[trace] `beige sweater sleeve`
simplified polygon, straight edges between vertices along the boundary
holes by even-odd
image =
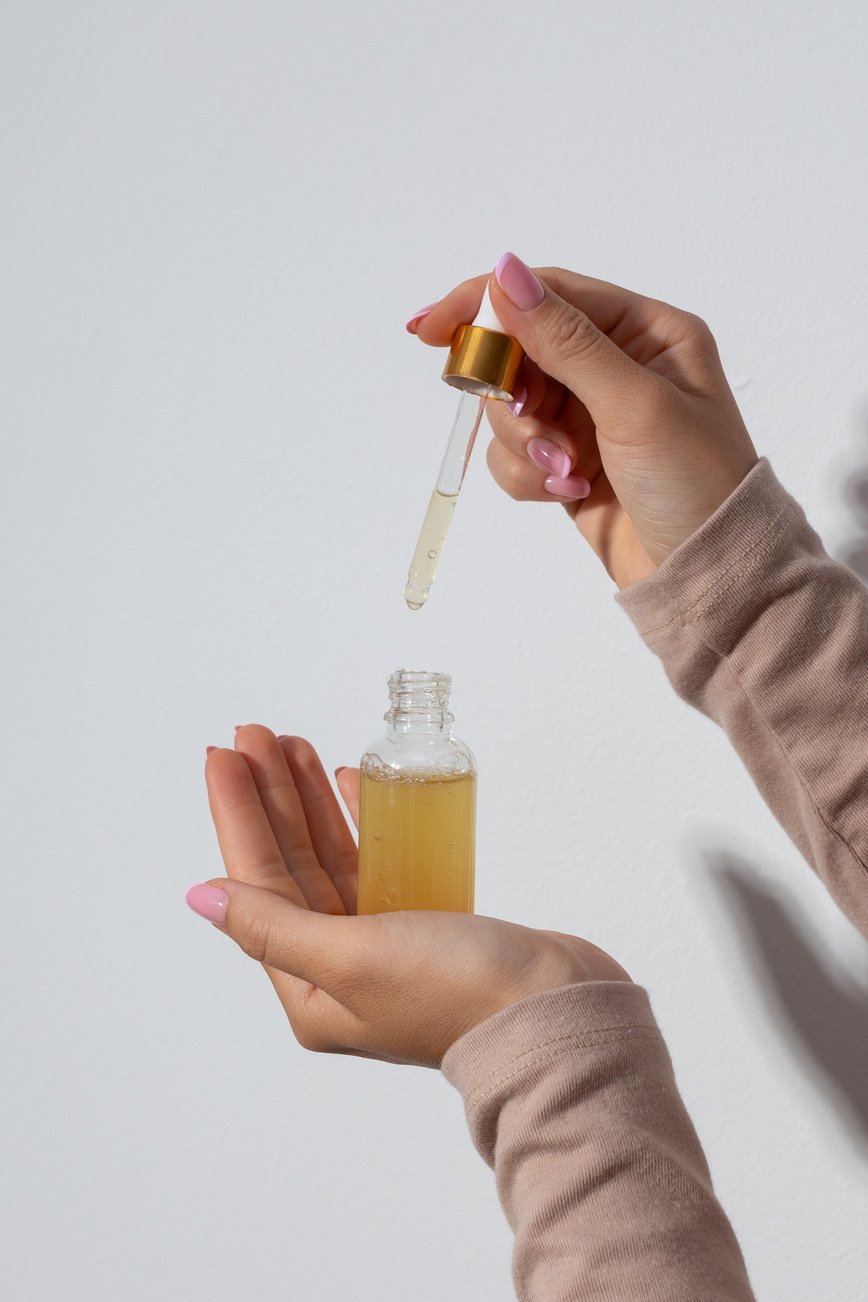
[[[782,487],[764,458],[716,513],[648,579],[625,590],[617,598],[662,663],[677,693],[723,726],[771,809],[839,904],[863,934],[868,935],[868,596],[858,577],[828,556],[795,500]]]
[[[624,982],[570,986],[522,1001],[476,1027],[451,1047],[443,1062],[444,1075],[461,1090],[474,1143],[495,1172],[499,1194],[515,1236],[514,1279],[521,1302],[726,1302],[753,1298],[737,1243],[712,1190],[706,1163],[673,1079],[671,1065],[643,989]],[[723,725],[772,810],[854,923],[868,936],[868,594],[854,574],[828,557],[802,512],[762,459],[723,506],[648,579],[626,590],[618,599],[658,656],[679,695]]]
[[[738,1244],[714,1194],[704,1156],[675,1084],[670,1060],[643,989],[626,981],[575,984],[523,1000],[473,1028],[448,1050],[441,1068],[462,1094],[473,1141],[485,1161],[494,1168],[499,1196],[515,1236],[513,1277],[520,1302],[744,1302],[753,1299]]]

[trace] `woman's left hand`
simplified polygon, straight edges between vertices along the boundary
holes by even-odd
[[[249,725],[237,730],[235,751],[215,748],[208,756],[206,774],[211,810],[229,880],[213,879],[188,891],[189,906],[225,931],[250,956],[263,963],[299,1042],[310,1050],[347,1053],[399,1062],[438,1066],[450,1045],[475,1025],[526,996],[578,981],[630,980],[614,959],[583,939],[475,915],[441,912],[401,912],[355,917],[357,854],[354,839],[314,748],[301,738],[277,736],[263,726]],[[337,783],[355,822],[358,816],[359,770],[340,769]]]

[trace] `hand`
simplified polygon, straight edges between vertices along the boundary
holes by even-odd
[[[578,981],[630,979],[612,959],[585,940],[474,915],[431,912],[403,912],[355,917],[357,847],[314,748],[301,738],[279,737],[260,725],[247,725],[236,732],[236,750],[213,749],[207,759],[206,774],[211,810],[229,880],[217,879],[188,891],[189,905],[224,930],[250,956],[263,963],[299,1042],[311,1050],[346,1053],[392,1061],[438,1066],[450,1045],[472,1026],[526,996]],[[339,770],[339,787],[355,822],[358,816],[359,770]]]
[[[475,318],[487,282],[498,319],[527,351],[521,377],[524,391],[512,406],[491,401],[486,408],[495,437],[487,455],[496,482],[517,500],[560,500],[620,588],[647,576],[721,505],[755,464],[757,456],[726,380],[712,333],[698,317],[608,283],[558,269],[542,269],[538,276],[512,254],[503,255],[493,275],[470,279],[407,324],[427,345],[448,345],[458,325]]]

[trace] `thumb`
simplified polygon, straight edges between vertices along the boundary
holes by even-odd
[[[229,879],[215,879],[189,887],[185,900],[192,910],[224,931],[252,958],[266,965],[320,987],[333,994],[347,972],[359,967],[361,936],[350,929],[358,919],[320,913],[300,907],[266,889]]]
[[[492,305],[505,330],[517,339],[529,357],[546,373],[562,383],[582,401],[596,420],[616,403],[622,408],[627,387],[635,398],[639,385],[651,385],[651,377],[603,333],[583,311],[560,297],[514,254],[506,252],[498,262],[489,287]]]

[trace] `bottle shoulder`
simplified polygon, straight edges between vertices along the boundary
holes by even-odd
[[[432,773],[445,775],[476,774],[476,762],[470,747],[458,738],[438,732],[423,732],[410,731],[383,735],[367,747],[360,764],[363,773],[386,769],[398,773]]]

